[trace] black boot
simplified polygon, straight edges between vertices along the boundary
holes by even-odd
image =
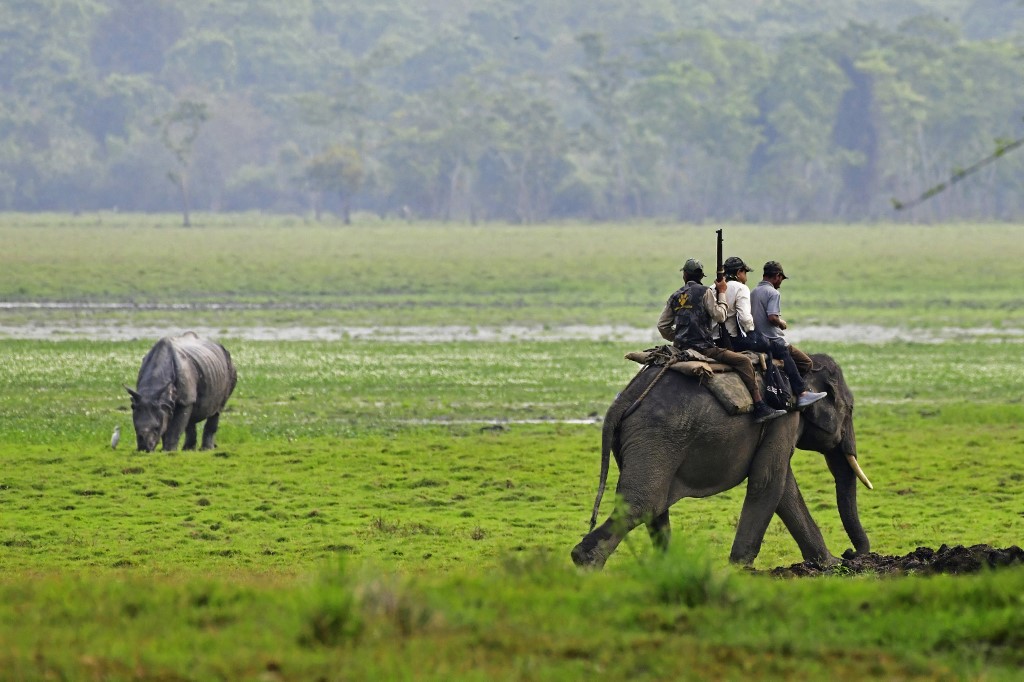
[[[784,410],[776,410],[767,405],[763,400],[754,403],[753,415],[755,423],[762,423],[782,416],[788,413]]]

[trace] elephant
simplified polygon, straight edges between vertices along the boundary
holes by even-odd
[[[870,552],[870,544],[859,517],[856,494],[858,478],[870,489],[872,485],[858,464],[853,419],[854,400],[839,365],[827,354],[814,354],[812,369],[806,378],[810,390],[827,392],[827,397],[800,411],[757,425],[750,414],[730,415],[714,396],[694,378],[672,371],[659,373],[645,366],[608,408],[603,425],[600,482],[588,533],[570,552],[575,565],[600,569],[628,532],[644,522],[656,549],[666,549],[670,538],[669,507],[684,497],[702,498],[726,491],[747,480],[747,490],[729,559],[734,564],[751,565],[758,554],[773,514],[778,514],[797,543],[804,559],[828,566],[837,561],[828,548],[801,495],[790,462],[796,448],[822,453],[836,483],[836,499],[841,520],[857,554]],[[602,525],[595,527],[608,473],[610,451],[614,454],[620,473],[615,492],[623,501]]]
[[[135,390],[124,386],[130,396],[138,451],[152,452],[161,438],[164,452],[176,450],[183,430],[186,436],[183,450],[195,450],[197,442],[196,423],[205,420],[202,439],[202,450],[215,448],[215,436],[219,423],[219,416],[236,385],[237,374],[228,351],[218,343],[198,337],[194,332],[187,332],[180,337],[163,337],[151,348],[142,361]]]

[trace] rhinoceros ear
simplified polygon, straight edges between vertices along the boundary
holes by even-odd
[[[123,386],[129,394],[131,398],[131,401],[133,405],[137,404],[140,399],[140,395],[136,392],[124,384]]]
[[[176,395],[176,391],[173,380],[170,380],[161,392],[159,400],[161,407],[173,411]]]

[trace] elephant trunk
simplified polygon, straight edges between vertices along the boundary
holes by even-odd
[[[843,526],[854,548],[855,552],[859,554],[870,552],[870,543],[861,523],[857,503],[857,480],[863,475],[854,455],[844,455],[838,449],[826,455],[826,460],[830,470],[835,479],[837,506]],[[871,485],[865,481],[865,485]]]

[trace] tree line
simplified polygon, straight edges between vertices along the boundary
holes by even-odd
[[[187,225],[191,210],[334,213],[347,222],[356,210],[411,219],[534,222],[567,219],[786,222],[888,220],[1021,219],[1024,154],[1008,154],[921,203],[907,201],[985,156],[1011,151],[1024,132],[1024,4],[1013,0],[862,0],[827,9],[809,0],[739,3],[722,0],[656,0],[639,4],[604,0],[289,0],[9,0],[0,10],[0,211],[87,210],[181,211]]]

